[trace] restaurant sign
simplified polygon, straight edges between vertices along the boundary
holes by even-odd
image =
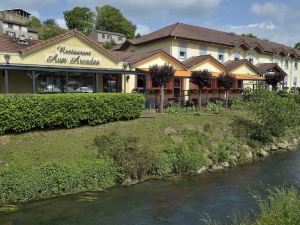
[[[86,65],[91,65],[95,66],[100,65],[100,61],[101,62],[99,58],[95,58],[92,56],[92,52],[90,49],[82,48],[78,48],[62,46],[57,46],[56,50],[56,54],[46,54],[46,63],[63,64]]]

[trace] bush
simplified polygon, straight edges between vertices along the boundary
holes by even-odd
[[[208,111],[216,113],[220,113],[224,111],[223,102],[219,101],[218,101],[215,103],[209,102],[206,109]]]
[[[290,98],[283,98],[273,93],[259,87],[254,93],[249,106],[249,109],[252,115],[253,127],[250,137],[263,143],[271,142],[272,136],[279,137],[283,135],[287,129],[291,127],[295,127],[299,123],[298,108],[294,100]]]
[[[134,119],[138,117],[144,108],[144,98],[142,95],[134,94],[57,94],[51,95],[5,95],[0,96],[0,135],[9,132],[21,132],[33,129],[63,127],[70,128],[78,126],[83,123],[87,123],[90,125],[96,125],[113,121]]]
[[[11,203],[24,202],[37,199],[53,197],[58,195],[72,193],[88,191],[96,191],[108,188],[114,185],[117,175],[116,169],[110,159],[102,159],[100,160],[90,161],[84,160],[77,162],[46,163],[38,166],[22,165],[24,166],[19,165],[15,167],[5,168],[0,171],[0,203],[5,203],[9,202]]]
[[[98,155],[100,158],[104,156],[105,157],[107,156],[112,159],[117,166],[120,174],[119,178],[121,182],[129,177],[133,179],[140,178],[149,172],[153,164],[157,161],[154,152],[140,145],[138,138],[130,136],[123,136],[114,132],[109,134],[104,134],[96,137],[94,141],[95,144],[98,148]]]

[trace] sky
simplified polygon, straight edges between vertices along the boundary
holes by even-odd
[[[50,18],[56,19],[57,23],[64,27],[63,12],[71,9],[76,6],[85,6],[95,10],[96,6],[102,6],[108,4],[119,8],[127,18],[137,25],[137,33],[145,34],[171,24],[179,22],[230,32],[234,32],[238,34],[245,33],[252,33],[259,37],[291,46],[300,41],[300,0],[271,0],[267,1],[257,0],[161,0],[21,0],[11,0],[7,1],[1,0],[0,5],[0,9],[15,8],[21,8],[25,9],[42,20]]]

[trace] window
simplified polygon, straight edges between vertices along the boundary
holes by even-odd
[[[186,59],[187,57],[187,43],[183,43],[185,42],[181,43],[180,42],[179,49],[179,59]]]
[[[204,46],[200,47],[200,51],[199,55],[201,56],[202,55],[207,55],[208,54],[207,51],[207,47],[202,47]]]
[[[288,60],[285,60],[285,69],[288,69],[289,68],[289,64]]]
[[[119,36],[118,39],[120,41],[122,41],[122,37]]]
[[[254,64],[254,59],[253,58],[249,58],[248,61],[252,64]]]
[[[252,52],[251,51],[248,55],[248,61],[252,64],[254,64],[254,53]]]
[[[10,37],[15,37],[17,35],[13,32],[7,31],[6,34]]]
[[[279,61],[280,61],[278,57],[274,58],[274,63],[277,65],[279,65]]]
[[[224,49],[219,49],[218,53],[219,51],[218,55],[218,59],[222,64],[224,61]]]
[[[235,51],[234,54],[234,60],[236,61],[240,60],[240,52],[239,51]]]
[[[8,28],[9,28],[13,29],[13,24],[9,23],[8,23]]]
[[[298,70],[298,62],[295,62],[294,65],[294,69],[297,70]]]
[[[238,80],[238,86],[237,84],[238,88],[238,89],[242,89],[243,87],[243,80]]]
[[[102,38],[105,39],[105,34],[102,34]]]

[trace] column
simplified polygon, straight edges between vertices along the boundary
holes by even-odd
[[[5,70],[5,74],[4,83],[5,83],[4,92],[6,94],[8,94],[9,90],[8,85],[8,70]]]
[[[35,71],[32,71],[32,77],[31,75],[32,79],[32,93],[35,94],[36,94],[36,75]]]
[[[100,92],[99,87],[99,75],[97,72],[95,75],[95,79],[96,85],[95,83],[96,93],[99,93]]]

